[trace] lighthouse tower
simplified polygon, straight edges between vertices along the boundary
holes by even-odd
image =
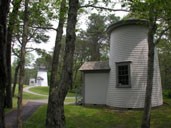
[[[37,85],[38,86],[48,86],[47,72],[47,70],[45,66],[39,66],[39,67],[36,80],[37,82],[36,81]]]

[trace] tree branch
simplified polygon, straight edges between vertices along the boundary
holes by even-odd
[[[15,36],[20,45],[22,45],[22,43],[20,39],[19,40],[20,36],[18,35]]]
[[[35,51],[43,53],[45,52],[43,49],[37,48],[28,47],[26,48],[27,52],[26,50],[27,54],[29,52]]]
[[[32,38],[33,38],[35,34],[38,29],[37,27],[33,32],[32,36],[31,34],[30,36],[27,40],[28,43]]]
[[[44,29],[57,31],[57,29],[52,27],[31,27],[33,28],[40,29]]]
[[[12,51],[15,56],[19,58],[20,57],[18,53],[13,49],[15,48],[12,48]]]
[[[96,6],[93,4],[89,5],[80,6],[80,8],[90,8],[88,7],[95,8],[104,10],[113,11],[122,11],[129,12],[129,10],[123,9],[115,9],[104,7]]]
[[[157,45],[160,41],[164,33],[168,31],[170,28],[171,30],[171,26],[168,27],[162,31],[160,32],[159,37],[155,42],[155,45]]]

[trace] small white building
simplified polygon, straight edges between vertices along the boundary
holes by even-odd
[[[29,82],[29,86],[35,86],[36,83],[35,78],[30,78]]]
[[[80,69],[84,73],[83,99],[84,104],[104,104],[110,106],[122,108],[143,108],[144,104],[145,94],[147,82],[147,74],[148,52],[147,34],[148,32],[148,22],[143,20],[123,20],[112,25],[108,28],[108,32],[110,36],[110,53],[109,62],[87,62],[82,65]],[[154,68],[153,88],[152,97],[152,107],[159,106],[163,104],[161,83],[159,66],[158,59],[157,51],[155,51]]]
[[[48,86],[48,82],[47,71],[45,67],[44,66],[40,66],[38,70],[36,81],[36,85],[39,86]]]
[[[108,85],[109,72],[110,70],[108,62],[109,61],[105,62],[99,62],[96,61],[92,62],[85,62],[80,69],[80,70],[84,72],[84,76],[83,77],[84,81],[83,90],[83,102],[87,104],[97,104],[104,105],[106,104],[106,100]]]

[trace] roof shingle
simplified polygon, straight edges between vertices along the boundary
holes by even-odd
[[[86,62],[81,66],[79,70],[82,71],[90,71],[97,70],[95,71],[100,70],[110,70],[109,63],[108,61],[89,61],[91,62]]]

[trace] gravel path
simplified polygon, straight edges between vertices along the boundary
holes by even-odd
[[[47,97],[47,99],[44,100],[29,100],[30,101],[41,102],[42,101],[43,103],[47,103],[47,102],[48,96],[49,95],[45,95],[34,92],[33,92],[28,89],[33,88],[37,86],[29,86],[27,87],[26,87],[22,90],[25,92],[36,95],[41,96],[46,96]],[[75,99],[75,97],[67,97],[64,99]]]
[[[23,87],[23,91],[29,93],[40,96],[47,96],[48,98],[48,95],[45,95],[33,92],[28,89],[33,88],[37,86],[29,86],[24,88]]]
[[[33,92],[28,89],[33,88],[37,86],[29,86],[24,88],[23,87],[23,91],[28,93],[40,96],[46,96],[48,100],[48,95],[45,95],[34,92]],[[75,97],[66,97],[66,99],[75,99]],[[45,101],[43,100],[42,100],[43,102]]]
[[[23,106],[22,115],[22,117],[23,121],[27,120],[33,113],[34,112],[38,109],[37,108],[44,104],[45,103],[35,102],[27,102],[27,104]],[[17,110],[14,110],[10,112],[5,115],[5,118],[6,128],[17,128]]]

